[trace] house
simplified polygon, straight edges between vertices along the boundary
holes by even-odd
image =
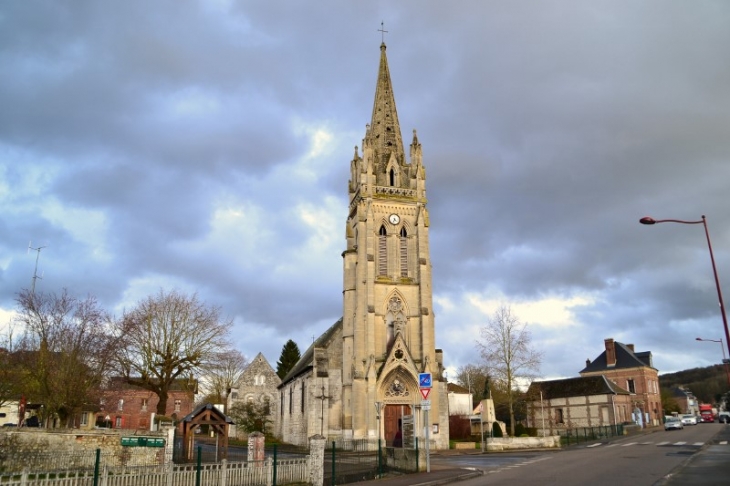
[[[468,389],[452,383],[447,383],[448,404],[449,414],[451,416],[470,416],[473,410],[472,401],[472,395]]]
[[[120,378],[113,379],[109,388],[102,392],[102,398],[98,411],[94,413],[93,422],[84,422],[84,417],[92,418],[90,413],[82,414],[81,427],[92,427],[96,426],[120,429],[150,430],[156,413],[159,397],[151,391],[126,383]],[[165,415],[171,419],[181,419],[193,411],[194,401],[194,396],[197,390],[197,381],[177,380],[172,385],[168,393]]]
[[[582,377],[599,376],[604,376],[618,386],[634,394],[632,406],[633,414],[633,421],[643,426],[650,425],[661,425],[663,421],[663,413],[659,389],[658,370],[653,367],[651,351],[636,352],[633,344],[625,344],[617,342],[608,337],[604,342],[605,349],[594,361],[586,360],[586,367],[579,372]]]
[[[241,374],[239,379],[228,395],[226,410],[227,414],[236,404],[249,403],[254,403],[260,406],[267,406],[269,410],[269,418],[273,424],[280,408],[278,387],[282,381],[262,353],[258,353]],[[235,426],[231,426],[231,436],[240,435],[241,431],[236,430]]]
[[[692,392],[680,386],[674,386],[670,388],[671,396],[677,403],[682,414],[688,414],[699,415],[699,402]]]
[[[541,431],[538,435],[556,435],[562,430],[568,429],[613,426],[630,421],[632,406],[635,396],[602,375],[543,381],[533,381],[528,390],[526,396],[530,397],[527,408],[527,425]]]

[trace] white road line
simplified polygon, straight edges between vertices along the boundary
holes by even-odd
[[[703,442],[696,442],[692,445],[699,446],[701,446],[705,443]]]
[[[687,443],[684,441],[680,441],[682,442],[677,442],[672,445],[679,446],[684,445]]]
[[[631,446],[637,444],[636,442],[630,442],[632,443],[623,444],[622,447],[626,447]]]
[[[720,441],[719,444],[722,445],[727,445],[728,443],[728,441]]]
[[[652,442],[643,442],[639,445],[651,445],[654,443]]]
[[[595,444],[588,445],[587,448],[591,448],[600,446],[603,444],[599,443],[595,443]]]
[[[605,447],[609,448],[616,447],[620,445],[621,444],[609,444],[609,445]]]
[[[660,442],[656,445],[660,446],[665,445],[671,443],[667,441],[662,441],[664,442]]]

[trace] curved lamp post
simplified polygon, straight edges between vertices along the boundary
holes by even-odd
[[[684,224],[703,224],[705,232],[709,250],[716,287],[723,321],[726,340],[726,344],[728,347],[728,351],[730,354],[730,332],[728,328],[728,324],[720,285],[715,263],[715,261],[705,215],[702,215],[702,219],[695,221],[689,221],[673,219],[656,220],[648,216],[640,219],[640,223],[646,225],[652,225],[666,222]]]
[[[698,337],[696,339],[697,341],[712,342],[719,343],[720,345],[723,357],[723,362],[727,377],[728,385],[730,385],[730,368],[727,366],[730,362],[726,359],[725,348],[723,344],[723,339],[716,340],[712,339],[705,339]]]

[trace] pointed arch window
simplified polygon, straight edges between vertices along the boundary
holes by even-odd
[[[379,231],[378,242],[378,275],[387,275],[387,233],[385,227],[381,226]]]
[[[408,243],[407,232],[404,226],[400,232],[400,264],[401,276],[406,277],[408,276]]]
[[[389,178],[390,186],[394,186],[395,184],[395,172],[393,168],[391,168],[389,172]]]

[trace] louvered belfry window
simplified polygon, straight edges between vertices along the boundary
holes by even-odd
[[[378,246],[378,275],[387,275],[387,233],[385,227],[382,225],[379,231]]]
[[[408,241],[406,229],[402,227],[400,234],[400,262],[401,276],[406,277],[408,276]]]

